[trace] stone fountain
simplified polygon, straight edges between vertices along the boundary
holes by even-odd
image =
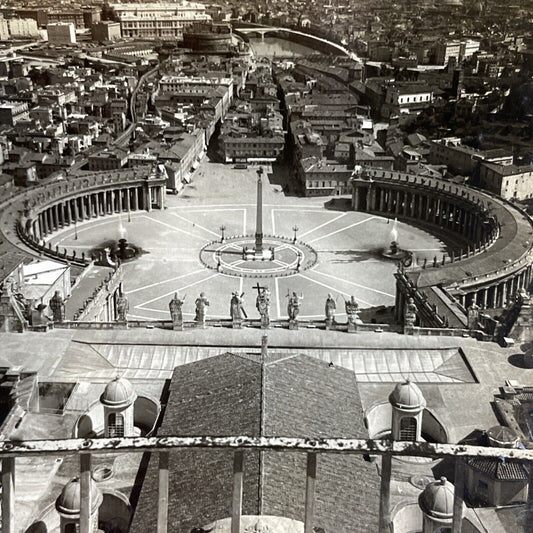
[[[131,260],[138,256],[143,250],[127,241],[127,231],[123,224],[122,220],[120,217],[118,229],[119,237],[117,241],[108,241],[93,251],[93,255],[96,255],[98,264],[114,267],[119,263]]]
[[[396,217],[393,222],[388,241],[390,242],[389,248],[385,249],[382,253],[383,257],[390,259],[397,260],[402,260],[406,258],[410,253],[398,247],[398,222]]]

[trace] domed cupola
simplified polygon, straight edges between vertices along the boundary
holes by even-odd
[[[486,434],[490,447],[511,448],[517,448],[520,441],[519,435],[512,429],[508,427],[504,426],[495,426],[487,430]]]
[[[69,531],[75,531],[79,525],[81,505],[81,486],[79,478],[75,478],[67,483],[56,500],[55,506],[60,516],[60,529],[61,533],[65,533]],[[91,531],[94,533],[98,532],[98,510],[102,502],[103,498],[102,494],[94,481],[90,479],[91,505],[90,515]]]
[[[107,385],[100,398],[104,408],[104,416],[105,436],[110,438],[121,437],[136,436],[139,432],[134,427],[134,405],[137,395],[129,381],[125,378],[117,377]]]
[[[101,403],[106,406],[116,409],[125,409],[133,403],[137,397],[132,385],[128,380],[117,376],[113,381],[109,382],[100,398]]]
[[[421,441],[422,418],[424,409],[426,406],[426,401],[420,389],[416,384],[407,380],[402,383],[398,383],[389,396],[389,401],[392,407],[392,437],[394,440]]]
[[[454,491],[454,487],[444,476],[440,480],[428,484],[419,497],[419,505],[423,513],[423,533],[433,533],[442,530],[443,526],[447,526],[451,524],[453,519]]]
[[[416,384],[407,380],[402,383],[398,383],[392,392],[389,396],[389,400],[393,407],[395,407],[404,411],[418,411],[426,407],[426,401],[420,389]]]

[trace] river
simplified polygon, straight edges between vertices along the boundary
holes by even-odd
[[[256,55],[260,57],[266,57],[271,59],[275,56],[290,56],[299,57],[319,53],[320,51],[304,45],[288,40],[275,37],[265,37],[263,41],[261,38],[250,38],[250,45]]]

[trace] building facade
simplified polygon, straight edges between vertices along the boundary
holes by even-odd
[[[49,44],[60,45],[67,45],[76,43],[76,38],[75,27],[73,23],[53,23],[47,25],[48,39]]]
[[[116,22],[104,21],[100,21],[93,24],[91,30],[92,39],[99,42],[119,40],[121,37],[121,28],[120,23]]]
[[[221,140],[223,155],[226,162],[262,161],[271,162],[278,160],[282,156],[285,142],[283,135],[261,136],[253,136],[245,137],[224,135]]]
[[[529,166],[503,165],[495,163],[482,162],[480,169],[480,186],[485,189],[495,193],[506,199],[524,200],[533,197],[533,168]]]
[[[206,5],[190,2],[177,3],[163,2],[161,3],[141,3],[137,4],[129,3],[111,5],[121,26],[121,32],[124,37],[173,39],[183,40],[184,29],[190,27],[194,22],[210,21],[211,17],[206,12]]]

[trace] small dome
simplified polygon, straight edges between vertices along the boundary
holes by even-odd
[[[61,514],[73,518],[79,517],[80,511],[80,482],[79,478],[75,478],[66,484],[58,498],[56,500],[56,510]],[[90,482],[91,490],[91,503],[92,501],[91,515],[95,512],[101,504],[103,499],[102,494],[96,484],[91,478]]]
[[[418,411],[422,409],[426,406],[426,402],[419,388],[416,384],[407,380],[403,383],[398,383],[389,396],[389,400],[393,407],[409,411]]]
[[[444,476],[440,480],[428,484],[419,497],[419,505],[424,514],[436,519],[445,520],[451,520],[453,517],[454,487]]]
[[[512,448],[516,447],[520,439],[517,433],[512,429],[508,427],[504,426],[494,426],[486,432],[487,436],[490,446],[495,447]]]
[[[100,398],[101,403],[108,407],[119,408],[126,408],[134,402],[137,396],[130,382],[124,378],[117,377],[107,385]]]

